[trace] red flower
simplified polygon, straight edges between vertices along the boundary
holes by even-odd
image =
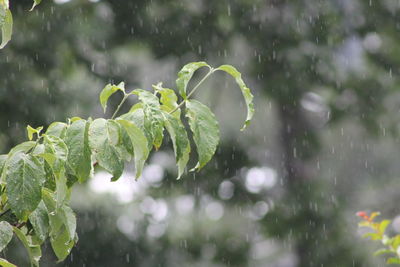
[[[369,220],[369,217],[365,211],[360,211],[356,213],[356,215],[366,220]]]

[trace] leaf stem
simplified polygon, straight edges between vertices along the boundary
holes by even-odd
[[[176,108],[169,112],[169,114],[171,114],[177,110],[185,104],[186,102],[194,93],[207,78],[217,69],[215,69],[211,67],[209,71],[199,82],[191,91],[184,100],[181,103],[180,102]]]
[[[124,96],[117,108],[111,118],[112,119],[114,119],[117,114],[119,111],[121,107],[129,96],[129,94],[126,94],[124,91]]]

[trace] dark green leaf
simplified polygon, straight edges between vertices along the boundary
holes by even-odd
[[[220,70],[225,72],[229,74],[233,77],[235,78],[236,82],[239,86],[244,97],[247,108],[247,115],[245,123],[242,129],[243,130],[248,126],[254,114],[254,111],[253,96],[250,90],[246,85],[243,80],[241,76],[241,73],[234,67],[230,65],[221,65],[215,70]]]
[[[45,179],[44,165],[34,156],[20,152],[11,156],[8,165],[6,177],[7,186],[6,189],[8,201],[13,212],[19,219],[26,221],[30,213],[36,209],[41,199],[41,189]]]
[[[43,201],[41,201],[36,209],[30,214],[29,219],[30,223],[31,223],[36,235],[42,243],[45,241],[48,235],[49,231],[49,221],[48,212],[45,205]]]
[[[188,117],[189,121],[190,128],[193,134],[193,138],[196,145],[199,161],[195,168],[199,170],[211,159],[215,152],[217,146],[219,142],[219,128],[215,116],[208,107],[204,105],[198,101],[194,100],[188,100],[186,103],[186,116]]]
[[[87,122],[84,120],[77,120],[71,124],[68,128],[66,132],[65,142],[68,148],[68,164],[72,171],[71,174],[77,177],[80,183],[84,182],[90,175],[92,166],[91,163],[91,154],[89,146],[88,137],[89,122]]]

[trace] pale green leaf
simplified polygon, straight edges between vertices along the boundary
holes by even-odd
[[[46,135],[50,135],[58,137],[63,139],[65,137],[65,133],[67,128],[67,124],[66,123],[58,122],[52,122],[54,123],[50,124],[46,131]]]
[[[190,147],[190,143],[187,134],[186,130],[180,119],[177,118],[166,112],[164,112],[165,120],[165,126],[171,138],[173,144],[175,155],[176,160],[178,168],[178,180],[184,172],[186,166],[189,159]]]
[[[6,178],[7,185],[6,190],[9,204],[14,214],[21,220],[26,221],[30,213],[36,209],[41,199],[41,187],[45,180],[45,176],[44,165],[36,157],[29,154],[18,153],[11,156],[11,157],[8,163]]]
[[[59,174],[64,168],[66,162],[68,158],[68,148],[64,141],[60,138],[55,136],[47,135],[45,135],[44,138],[45,153],[48,154],[54,155],[54,160],[47,161],[52,168],[55,173],[55,174]]]
[[[70,169],[72,172],[71,174],[77,177],[79,182],[81,183],[87,180],[90,175],[92,166],[91,163],[91,154],[88,142],[88,135],[89,123],[84,120],[77,120],[71,124],[68,128],[66,132],[65,142],[68,148],[68,162]]]
[[[132,145],[133,145],[135,162],[136,172],[136,178],[139,178],[142,172],[144,164],[149,154],[148,146],[148,142],[142,130],[137,126],[133,123],[129,121],[121,119],[116,120],[126,131],[130,138]]]
[[[120,129],[118,124],[113,121],[109,121],[101,118],[93,121],[89,128],[89,145],[98,164],[113,175],[112,180],[117,180],[122,174],[124,167],[124,162],[123,162],[116,146],[118,145],[119,141],[120,133]]]
[[[2,41],[0,45],[0,49],[4,48],[11,39],[13,27],[13,20],[11,11],[8,9],[6,9],[4,13],[4,17],[0,19],[2,22],[0,26],[1,26],[2,37]]]
[[[208,107],[198,101],[194,100],[188,100],[186,103],[186,115],[189,120],[189,125],[191,130],[193,134],[193,138],[197,148],[198,157],[199,161],[195,168],[199,170],[212,158],[216,150],[216,148],[219,142],[219,130],[218,123],[214,115]]]
[[[76,216],[72,209],[69,206],[65,205],[62,208],[62,216],[64,216],[64,220],[67,232],[68,232],[70,240],[73,240],[76,234],[76,227],[77,225],[76,220]]]
[[[4,154],[2,155],[0,155],[0,177],[1,177],[4,167],[8,157],[8,155]]]
[[[387,259],[386,263],[389,264],[400,264],[400,259],[398,258],[392,257],[388,259]]]
[[[17,267],[17,266],[11,263],[4,259],[0,258],[0,266],[5,267]]]
[[[150,132],[152,139],[152,143],[157,150],[161,146],[163,138],[164,121],[163,118],[158,97],[148,91],[140,89],[135,90],[130,93],[138,95],[139,100],[143,103],[143,109],[144,113],[145,125],[146,130]]]
[[[7,222],[5,221],[1,221],[0,224],[0,252],[8,245],[11,240],[13,236],[13,229],[11,225]]]
[[[109,97],[119,90],[125,93],[125,86],[124,82],[121,82],[121,83],[117,85],[109,84],[106,85],[100,94],[100,102],[103,108],[104,112],[106,112],[107,104]]]
[[[187,95],[186,96],[187,86],[195,71],[202,67],[208,66],[206,67],[210,68],[210,66],[205,62],[192,62],[187,64],[178,72],[178,77],[176,81],[176,83],[178,90],[179,94],[185,99],[186,99]]]
[[[178,98],[174,90],[162,87],[162,83],[158,84],[153,86],[157,93],[161,94],[160,95],[161,108],[163,111],[170,112],[175,111],[171,114],[177,118],[181,118],[180,117],[181,112],[177,105]]]
[[[48,212],[45,205],[43,201],[41,201],[36,209],[30,214],[29,219],[30,223],[31,223],[36,235],[41,242],[45,241],[48,235],[49,231],[49,221]]]
[[[254,111],[253,96],[250,90],[246,85],[243,80],[241,76],[241,73],[234,67],[230,65],[221,65],[215,70],[220,70],[225,72],[229,74],[234,78],[235,78],[236,82],[239,86],[244,97],[247,108],[247,115],[245,123],[242,129],[243,130],[248,126],[254,114]]]
[[[31,141],[33,139],[33,135],[36,134],[37,134],[37,137],[39,137],[40,133],[41,132],[43,128],[42,126],[35,128],[34,128],[29,125],[27,127],[28,139]]]
[[[41,256],[41,249],[39,245],[34,245],[28,240],[26,235],[19,229],[17,227],[13,227],[14,232],[20,240],[26,249],[27,251],[32,265],[36,267],[39,267],[39,263]]]
[[[384,233],[386,229],[391,222],[390,220],[384,220],[380,222],[379,225],[379,231],[382,233]]]

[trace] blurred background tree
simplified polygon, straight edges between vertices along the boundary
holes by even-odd
[[[140,181],[134,182],[128,171],[121,182],[110,184],[108,176],[100,174],[74,192],[73,204],[78,216],[80,242],[63,266],[363,266],[380,266],[381,262],[367,255],[364,243],[357,238],[354,214],[357,209],[380,209],[393,218],[400,213],[397,207],[398,150],[397,115],[400,97],[397,91],[400,60],[398,28],[399,2],[394,0],[375,1],[347,0],[321,1],[317,0],[279,1],[241,0],[231,1],[191,0],[169,1],[64,0],[44,1],[35,11],[28,13],[31,0],[11,1],[15,23],[13,40],[0,54],[0,121],[1,125],[0,142],[3,153],[25,138],[25,124],[37,126],[76,115],[96,117],[102,115],[97,99],[102,86],[109,81],[125,81],[130,88],[148,88],[160,80],[166,81],[165,86],[173,88],[177,69],[187,62],[205,60],[213,65],[228,63],[239,67],[256,96],[256,116],[250,128],[244,134],[239,131],[245,107],[232,104],[242,100],[234,82],[225,81],[223,74],[207,82],[200,96],[216,111],[222,130],[222,143],[214,160],[198,174],[188,174],[178,182],[174,180],[173,154],[166,146],[154,154]],[[17,247],[6,252],[24,267],[24,258]],[[54,258],[49,252],[44,259],[44,266],[54,266]],[[400,230],[399,222],[391,226],[394,231]],[[112,99],[118,103],[118,95]]]

